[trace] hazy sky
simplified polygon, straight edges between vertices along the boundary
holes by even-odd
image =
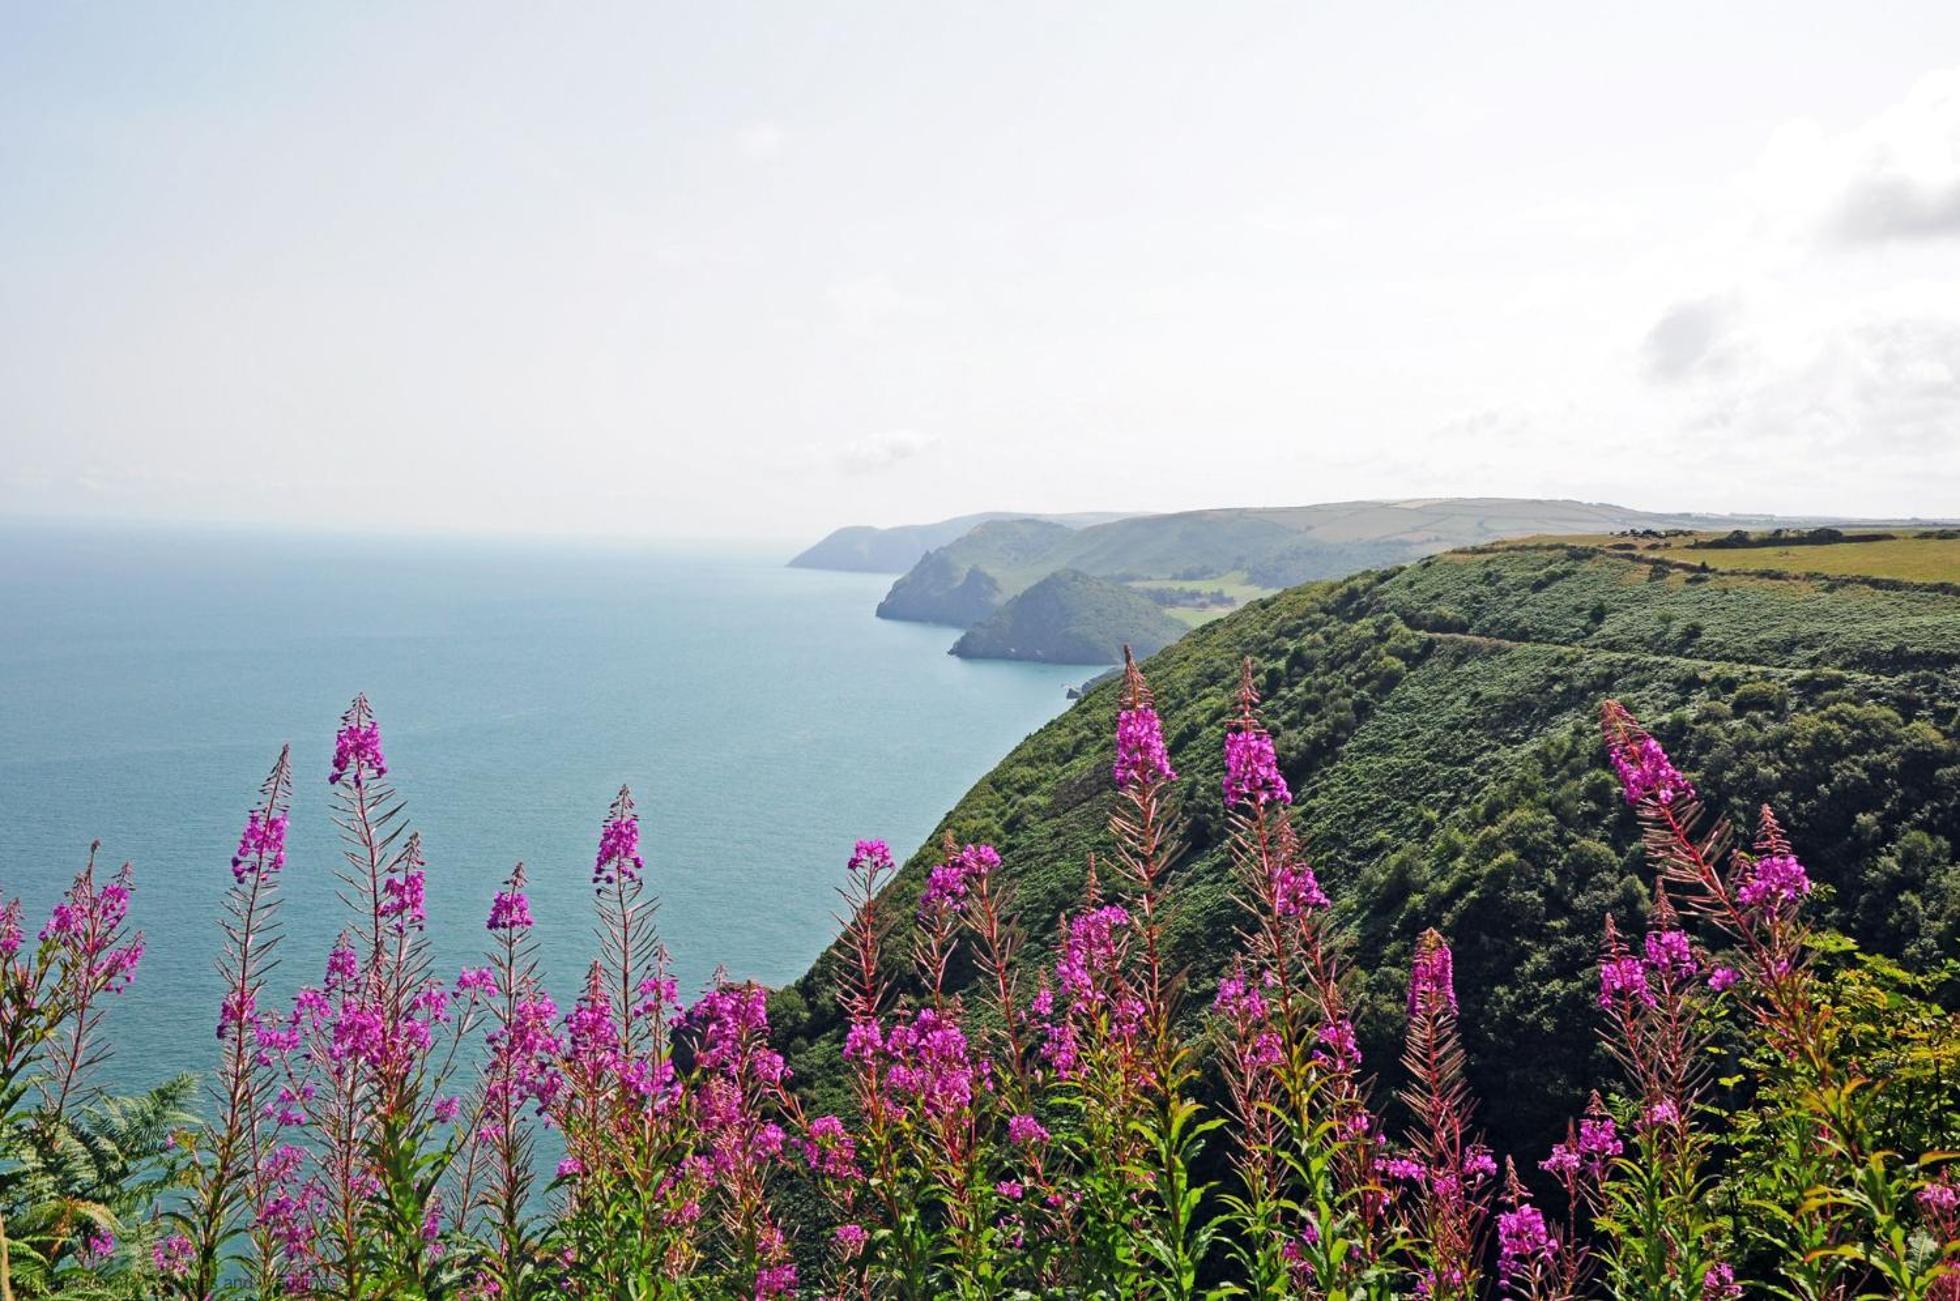
[[[223,520],[357,528],[796,537],[847,522],[897,523],[980,509],[1153,509],[1446,493],[1572,496],[1667,508],[1960,515],[1960,4],[1601,5],[722,3],[681,5],[7,4],[0,8],[0,514]]]

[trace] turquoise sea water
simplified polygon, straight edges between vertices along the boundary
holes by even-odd
[[[784,569],[780,550],[390,541],[13,527],[0,529],[0,888],[23,895],[35,926],[99,837],[107,864],[135,863],[134,920],[149,942],[136,982],[111,1012],[109,1083],[129,1088],[209,1065],[215,1039],[217,914],[241,820],[282,741],[292,741],[297,777],[287,871],[280,987],[318,980],[328,946],[349,915],[335,897],[336,834],[329,821],[327,775],[337,717],[355,691],[367,691],[379,715],[390,767],[429,858],[429,932],[443,970],[481,961],[489,896],[517,859],[526,861],[549,983],[568,1006],[591,955],[590,874],[599,822],[621,781],[636,791],[662,931],[684,991],[726,971],[774,983],[798,975],[834,932],[834,891],[855,838],[880,835],[908,853],[961,793],[1014,743],[1066,706],[1064,687],[1093,670],[961,661],[945,654],[952,631],[873,619],[886,577]]]

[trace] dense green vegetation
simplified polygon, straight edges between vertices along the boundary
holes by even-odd
[[[1184,626],[1146,596],[1120,584],[1072,570],[1064,570],[1048,576],[1010,600],[958,638],[950,653],[969,658],[1019,659],[1055,663],[1107,664],[1119,660],[1126,643],[1141,654],[1152,654],[1184,634]]]
[[[1223,509],[1119,518],[1082,527],[1080,518],[991,518],[925,555],[896,581],[877,610],[880,617],[969,627],[1047,575],[1068,568],[1133,586],[1194,585],[1226,589],[1233,606],[1303,582],[1340,577],[1460,546],[1531,534],[1634,527],[1651,531],[1693,524],[1696,517],[1655,515],[1599,504],[1523,499],[1427,499],[1390,502],[1346,502],[1291,508]],[[1180,621],[1193,626],[1208,621],[1217,610],[1183,610]]]
[[[1507,1102],[1491,1136],[1504,1148],[1541,1151],[1595,1077],[1597,918],[1611,911],[1632,929],[1646,904],[1634,821],[1598,760],[1595,714],[1602,696],[1617,695],[1650,721],[1681,763],[1742,814],[1773,801],[1819,882],[1818,915],[1867,950],[1917,971],[1949,1006],[1956,992],[1949,960],[1960,937],[1960,596],[1936,588],[1696,572],[1635,553],[1563,545],[1508,547],[1433,557],[1404,568],[1285,591],[1196,630],[1151,661],[1187,818],[1189,851],[1175,873],[1181,903],[1167,936],[1171,959],[1188,973],[1187,1008],[1208,1003],[1238,915],[1226,867],[1216,739],[1229,713],[1239,657],[1255,659],[1284,770],[1300,797],[1293,810],[1350,945],[1368,1061],[1388,1062],[1403,1019],[1403,973],[1421,929],[1437,925],[1454,938],[1474,1087]],[[1117,699],[1109,682],[1018,747],[946,816],[944,831],[998,845],[1028,928],[1028,961],[1049,962],[1055,919],[1076,904],[1110,809],[1108,740]],[[807,1086],[822,1096],[839,1078],[830,955],[778,999],[782,1033]],[[916,854],[894,888],[897,916],[908,916],[934,849]]]

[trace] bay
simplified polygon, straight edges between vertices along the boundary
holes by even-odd
[[[785,569],[781,547],[449,541],[9,525],[0,531],[0,889],[24,897],[32,930],[99,838],[104,865],[135,864],[134,921],[148,945],[135,982],[111,1010],[105,1083],[131,1089],[210,1064],[215,1046],[219,909],[243,816],[282,742],[292,742],[296,779],[277,990],[317,982],[334,936],[354,919],[337,898],[327,779],[337,718],[357,690],[377,709],[391,771],[429,858],[428,931],[440,971],[481,962],[490,895],[518,859],[526,863],[548,985],[568,1007],[593,954],[590,875],[600,821],[621,782],[635,790],[661,931],[683,991],[697,990],[717,972],[776,984],[799,975],[835,932],[835,892],[855,838],[883,836],[903,855],[1001,754],[1067,705],[1065,687],[1094,670],[959,660],[944,653],[953,631],[872,618],[888,577]]]

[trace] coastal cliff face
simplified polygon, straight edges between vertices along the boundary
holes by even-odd
[[[1146,597],[1122,585],[1072,570],[1064,570],[1039,581],[970,629],[953,646],[950,653],[967,658],[1003,658],[1055,663],[1105,664],[1120,660],[1124,644],[1146,657],[1177,639],[1186,628]]]
[[[898,579],[876,610],[878,618],[939,624],[966,629],[990,616],[1002,602],[1001,586],[989,573],[977,567],[963,568],[942,549],[929,554],[909,572]]]
[[[1753,552],[1615,552],[1609,539],[1596,546],[1534,545],[1434,557],[1396,570],[1290,589],[1194,630],[1149,662],[1186,820],[1167,961],[1189,974],[1189,1007],[1207,1007],[1239,917],[1219,802],[1218,734],[1232,713],[1240,658],[1252,656],[1284,773],[1297,794],[1293,812],[1347,940],[1368,1061],[1393,1061],[1406,990],[1402,972],[1413,936],[1432,925],[1454,934],[1463,988],[1479,990],[1467,1032],[1472,1081],[1482,1096],[1506,1098],[1499,1143],[1540,1152],[1584,1099],[1595,1045],[1600,912],[1637,933],[1650,902],[1634,874],[1640,832],[1598,755],[1597,708],[1607,694],[1626,699],[1736,815],[1775,804],[1821,885],[1819,920],[1917,971],[1934,969],[1960,938],[1960,598],[1943,584],[1700,571],[1698,560]],[[943,835],[997,846],[1022,910],[1028,972],[1051,964],[1058,917],[1081,901],[1086,864],[1111,810],[1110,745],[1119,683],[1104,683],[1010,754],[947,814],[893,888],[892,915],[908,919]],[[829,996],[834,953],[798,986],[811,1014],[783,1030],[800,1078],[828,1098],[841,1034]]]

